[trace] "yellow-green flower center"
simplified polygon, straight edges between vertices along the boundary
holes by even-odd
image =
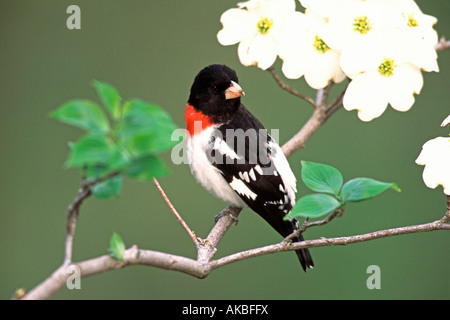
[[[326,53],[330,48],[320,37],[316,35],[313,44],[314,48],[318,51],[322,53]]]
[[[382,63],[379,65],[378,70],[378,71],[381,75],[386,76],[388,77],[393,75],[394,73],[394,69],[398,66],[394,64],[394,60],[389,58],[384,58]]]
[[[417,27],[419,25],[416,19],[414,19],[413,15],[408,15],[408,26],[411,27]]]
[[[258,31],[262,34],[267,34],[270,29],[272,28],[273,24],[273,20],[266,17],[263,17],[258,21],[257,26]]]
[[[354,23],[353,24],[354,28],[353,30],[362,34],[367,34],[372,28],[372,24],[370,20],[369,20],[367,16],[359,16],[354,19]]]

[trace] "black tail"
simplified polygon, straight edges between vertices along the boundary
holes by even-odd
[[[295,251],[302,267],[305,272],[307,271],[307,268],[312,268],[314,267],[314,263],[312,259],[311,255],[308,249],[301,249]],[[301,233],[298,238],[298,241],[305,241]]]
[[[257,211],[259,215],[267,221],[281,236],[286,237],[293,233],[297,229],[296,222],[289,220],[285,221],[280,217],[281,215],[275,210],[271,210],[268,205],[263,210]],[[305,272],[309,268],[314,268],[314,263],[310,253],[308,249],[301,249],[295,251],[302,267]],[[297,239],[293,239],[295,243],[295,241],[305,241],[301,233]],[[253,207],[252,209],[256,211]]]

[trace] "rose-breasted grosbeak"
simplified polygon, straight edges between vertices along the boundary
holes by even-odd
[[[210,192],[237,208],[249,207],[261,216],[284,238],[297,229],[295,220],[283,220],[284,216],[290,211],[295,203],[296,179],[280,147],[267,132],[262,125],[241,103],[240,97],[245,94],[239,85],[235,71],[224,65],[210,65],[199,72],[192,86],[185,113],[185,119],[187,126],[187,152],[191,170],[196,179]],[[302,249],[296,251],[303,269],[312,268],[314,264],[308,250]],[[298,241],[304,238],[300,235]]]

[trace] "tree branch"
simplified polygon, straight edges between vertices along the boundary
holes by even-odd
[[[320,108],[316,108],[310,118],[301,129],[297,134],[296,134],[282,146],[282,150],[287,158],[291,155],[296,151],[302,148],[304,148],[306,143],[309,139],[325,122],[328,118],[327,114]]]
[[[212,262],[212,269],[216,269],[225,265],[235,262],[258,256],[285,251],[289,251],[307,248],[320,247],[336,245],[344,245],[368,241],[382,238],[406,234],[439,230],[450,230],[450,225],[445,222],[449,222],[450,214],[449,210],[446,215],[442,219],[429,223],[404,227],[389,229],[358,235],[344,237],[330,238],[324,238],[313,240],[307,240],[290,244],[285,241],[280,243],[259,248],[248,250],[227,256]]]
[[[323,109],[326,109],[327,105],[327,102],[330,90],[334,83],[330,80],[327,85],[323,88],[318,90],[316,96],[316,100],[315,102],[317,106]]]
[[[72,256],[73,240],[75,232],[77,222],[79,214],[80,207],[84,200],[91,195],[91,190],[89,186],[84,186],[80,188],[77,196],[72,203],[68,208],[67,215],[66,233],[65,250],[65,256],[63,264],[66,265],[70,265],[72,262]]]
[[[235,253],[213,261],[206,262],[202,260],[195,260],[181,256],[149,250],[140,249],[135,245],[125,251],[123,264],[109,256],[105,255],[72,265],[63,265],[59,268],[47,279],[27,294],[20,298],[25,300],[40,299],[47,299],[64,286],[75,268],[81,271],[81,278],[115,269],[135,265],[143,265],[181,272],[201,279],[206,277],[214,270],[232,263],[263,255],[286,251],[291,251],[305,248],[322,247],[336,245],[345,245],[373,240],[381,238],[413,233],[441,230],[450,230],[450,197],[447,196],[447,211],[444,217],[436,221],[424,224],[389,229],[353,236],[307,240],[300,242],[291,243],[284,240],[280,243]],[[225,219],[234,220],[230,217],[225,216],[218,221]],[[323,223],[319,221],[316,225]]]
[[[229,214],[232,214],[236,219],[243,208],[237,208],[229,206],[223,210],[222,213],[230,213],[228,214],[223,214],[220,218],[215,224],[213,228],[205,240],[201,241],[197,248],[197,256],[199,261],[208,262],[212,259],[217,250],[217,246],[223,237],[236,220],[232,218]]]
[[[335,99],[329,106],[325,111],[326,115],[328,118],[333,114],[341,107],[343,106],[343,101],[345,93],[348,87],[349,83],[348,83],[346,87],[344,89]]]
[[[205,277],[203,269],[206,269],[195,260],[180,256],[149,250],[139,250],[135,245],[125,251],[123,263],[107,255],[102,256],[75,264],[67,265],[63,265],[54,272],[43,282],[20,299],[26,300],[47,299],[64,286],[75,269],[79,269],[81,278],[132,265],[144,265],[156,267],[168,270],[180,271],[198,278]]]
[[[284,90],[302,99],[311,104],[314,108],[318,108],[318,106],[314,100],[307,96],[306,96],[292,88],[282,81],[281,79],[273,67],[269,67],[267,70],[269,71],[275,80],[278,85]]]
[[[63,265],[70,265],[72,262],[73,240],[78,219],[80,207],[84,200],[88,198],[92,193],[91,187],[98,183],[99,183],[118,175],[120,172],[114,171],[103,177],[96,179],[90,180],[86,179],[86,168],[84,166],[82,176],[82,186],[78,191],[78,195],[74,200],[69,206],[67,212],[66,234],[65,249],[65,256],[64,260]]]

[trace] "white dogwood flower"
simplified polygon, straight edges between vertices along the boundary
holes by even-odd
[[[345,79],[345,75],[342,71],[339,64],[340,53],[330,48],[321,37],[322,30],[327,27],[326,22],[323,18],[312,12],[307,11],[303,18],[294,21],[290,28],[296,35],[291,40],[283,43],[280,47],[279,55],[283,62],[282,71],[287,78],[292,79],[296,79],[304,76],[306,81],[310,87],[317,89],[324,88],[330,80],[339,83]]]
[[[239,8],[232,8],[223,13],[220,20],[224,28],[217,35],[218,41],[223,45],[233,45],[239,43],[238,50],[239,59],[242,64],[246,66],[255,65],[264,70],[270,67],[275,61],[277,57],[279,44],[285,39],[290,36],[290,32],[286,29],[285,25],[290,21],[299,17],[301,13],[295,11],[295,0],[251,0],[238,4]]]
[[[423,145],[422,150],[416,161],[417,164],[425,166],[423,173],[423,180],[426,186],[433,189],[439,185],[443,186],[443,190],[446,195],[450,195],[450,137],[438,137],[428,141]]]
[[[380,33],[384,40],[380,42],[367,43],[365,47],[356,52],[342,53],[340,62],[343,70],[352,80],[348,87],[344,97],[343,103],[345,110],[358,110],[358,117],[364,121],[369,121],[380,116],[386,109],[389,103],[396,111],[408,111],[412,106],[415,100],[413,94],[419,94],[423,85],[423,78],[419,67],[409,62],[408,58],[404,53],[407,45],[402,42],[402,32],[392,32]]]
[[[377,37],[379,32],[386,29],[393,29],[400,19],[400,16],[395,14],[395,11],[390,8],[391,4],[387,1],[379,1],[369,0],[365,1],[359,0],[319,0],[316,4],[315,1],[311,3],[311,10],[318,12],[328,19],[328,28],[323,34],[323,38],[330,47],[337,50],[357,50],[368,41],[377,41]]]
[[[383,35],[387,32],[402,32],[402,42],[407,44],[408,52],[402,53],[409,55],[409,61],[425,71],[438,71],[437,56],[434,47],[438,40],[437,32],[433,29],[433,25],[437,22],[437,18],[424,14],[413,0],[316,0],[312,1],[300,0],[302,5],[324,17],[328,20],[329,27],[323,35],[323,39],[332,48],[346,52],[354,53],[372,42],[383,42]]]
[[[358,110],[358,117],[363,121],[370,121],[380,116],[386,109],[389,103],[396,111],[408,111],[412,106],[414,102],[414,94],[419,94],[423,84],[423,79],[420,70],[415,66],[411,64],[399,64],[398,66],[394,60],[387,57],[380,61],[379,67],[373,70],[369,70],[354,78],[348,87],[344,97],[343,103],[345,110]]]
[[[223,28],[217,35],[219,42],[223,45],[231,45],[239,43],[238,53],[241,63],[246,66],[255,65],[264,70],[270,67],[278,56],[283,60],[282,71],[287,78],[294,79],[304,77],[309,86],[315,89],[323,88],[331,81],[340,82],[347,76],[352,80],[347,88],[343,101],[346,110],[358,110],[358,117],[365,122],[381,116],[389,104],[398,111],[408,111],[414,103],[414,94],[419,94],[423,85],[422,71],[439,71],[436,52],[434,47],[438,40],[437,34],[433,27],[437,20],[431,16],[424,14],[413,0],[298,0],[306,8],[305,14],[295,11],[295,0],[252,0],[238,4],[238,8],[229,9],[220,17]]]
[[[438,72],[439,68],[437,62],[437,55],[434,47],[438,42],[438,34],[433,28],[437,21],[436,17],[424,14],[413,0],[396,0],[402,4],[399,9],[402,19],[402,23],[400,27],[403,31],[404,42],[408,42],[413,47],[409,51],[404,53],[409,55],[408,59],[424,71],[433,71]]]

